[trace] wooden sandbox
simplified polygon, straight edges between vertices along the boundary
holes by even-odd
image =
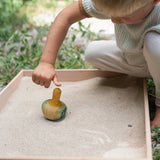
[[[152,160],[152,155],[150,129],[150,124],[146,83],[144,79],[136,78],[109,72],[96,70],[57,70],[58,79],[62,84],[61,88],[62,92],[61,99],[67,106],[67,112],[65,118],[60,121],[49,121],[44,118],[41,109],[41,105],[43,101],[52,97],[52,90],[56,87],[52,84],[48,89],[33,83],[31,78],[32,72],[31,70],[23,70],[16,76],[0,94],[0,160],[54,160],[69,160],[73,159],[78,160]]]

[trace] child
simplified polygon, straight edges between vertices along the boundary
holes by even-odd
[[[62,10],[56,18],[49,32],[44,50],[39,64],[33,73],[32,78],[35,83],[46,87],[47,89],[50,85],[51,81],[57,86],[61,86],[56,75],[54,67],[55,62],[58,51],[65,37],[67,32],[70,25],[85,18],[94,17],[102,19],[111,19],[115,26],[116,43],[113,41],[96,41],[89,44],[86,50],[85,55],[86,60],[92,65],[98,69],[110,71],[123,73],[134,76],[141,77],[152,77],[154,81],[156,88],[156,112],[155,117],[151,125],[152,129],[156,126],[160,127],[160,57],[160,3],[158,3],[160,0],[79,0],[66,8]]]

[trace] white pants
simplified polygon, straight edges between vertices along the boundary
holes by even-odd
[[[156,106],[160,107],[160,36],[158,33],[154,32],[149,32],[145,37],[144,44],[143,53],[137,53],[133,54],[127,53],[124,54],[117,46],[115,42],[116,41],[109,40],[95,41],[90,43],[86,49],[85,54],[85,58],[87,62],[96,68],[103,70],[117,72],[127,74],[132,76],[141,77],[152,77],[154,81],[156,88]]]

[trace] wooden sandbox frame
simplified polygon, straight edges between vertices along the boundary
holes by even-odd
[[[96,77],[114,77],[118,75],[120,75],[116,73],[103,71],[87,69],[78,69],[74,70],[56,70],[57,75],[60,81],[70,81],[68,82],[74,81],[78,81],[85,80]],[[149,107],[148,102],[147,88],[146,84],[146,81],[144,78],[143,83],[144,99],[144,103],[145,123],[145,130],[146,138],[145,136],[146,146],[146,156],[145,158],[135,159],[124,159],[127,160],[151,160],[152,158],[151,138],[150,129]],[[18,73],[18,74],[0,93],[0,111],[4,105],[5,105],[7,101],[7,97],[13,93],[16,89],[22,77],[31,77],[33,71],[31,70],[22,70],[22,71]],[[18,157],[14,157],[8,156],[10,157],[5,157],[0,155],[0,160],[59,160],[70,160],[74,159],[79,160],[85,159],[86,160],[117,160],[117,159],[99,158],[55,158],[35,157],[28,157],[22,156]],[[122,160],[123,159],[118,159],[120,160]]]

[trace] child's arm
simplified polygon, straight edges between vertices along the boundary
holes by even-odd
[[[87,17],[89,17],[85,12],[82,7],[81,2],[80,4],[81,1],[77,2],[76,2],[64,9],[59,13],[51,27],[51,28],[48,35],[47,40],[41,59],[39,64],[32,74],[32,80],[37,84],[39,84],[46,87],[47,88],[49,87],[52,80],[53,80],[54,84],[58,86],[62,86],[61,85],[58,81],[54,68],[54,66],[56,59],[58,51],[65,37],[69,27],[74,23],[83,19]]]

